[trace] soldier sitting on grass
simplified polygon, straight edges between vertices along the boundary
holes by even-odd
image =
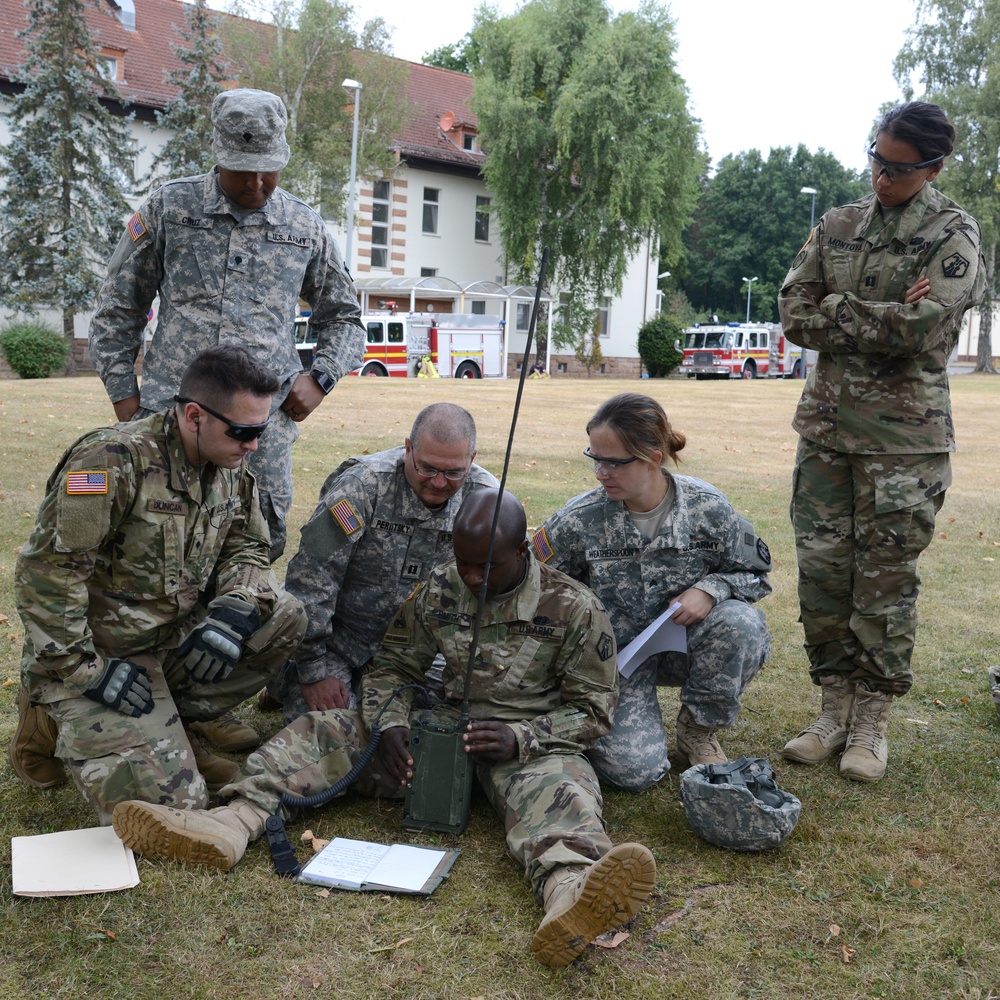
[[[464,736],[467,752],[476,756],[476,777],[505,826],[509,851],[524,866],[526,879],[546,911],[530,945],[538,961],[549,966],[567,965],[598,935],[624,923],[636,913],[653,888],[656,867],[649,849],[636,843],[613,846],[603,827],[601,790],[583,748],[609,730],[617,692],[615,647],[611,625],[599,600],[589,590],[558,571],[541,565],[528,550],[524,509],[514,495],[504,493],[486,589],[487,596],[470,696],[471,721]],[[484,488],[468,495],[454,523],[454,560],[437,568],[403,605],[388,630],[372,670],[364,676],[361,713],[339,710],[304,714],[251,756],[235,781],[222,792],[229,804],[207,812],[137,802],[121,803],[114,812],[114,827],[124,842],[140,853],[228,870],[241,859],[248,843],[261,836],[267,818],[279,811],[283,791],[312,795],[324,791],[345,776],[369,738],[372,722],[387,703],[377,755],[354,787],[367,794],[400,798],[415,766],[408,748],[413,691],[398,688],[422,682],[425,668],[437,653],[444,654],[444,705],[438,709],[441,721],[458,719],[479,591],[482,587],[497,490]]]

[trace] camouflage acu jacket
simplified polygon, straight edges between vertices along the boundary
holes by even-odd
[[[527,574],[521,585],[503,603],[486,603],[471,687],[471,718],[505,721],[514,729],[521,762],[547,753],[575,752],[610,730],[617,693],[616,648],[607,616],[596,595],[558,571],[541,565],[529,555]],[[461,704],[477,599],[462,582],[453,561],[436,569],[403,606],[390,624],[372,670],[363,680],[362,714],[368,727],[393,692],[403,684],[424,682],[424,671],[439,651],[446,658],[443,681],[448,704]],[[407,725],[412,690],[395,698],[381,720],[382,729]]]
[[[263,209],[234,214],[213,172],[169,182],[154,192],[130,220],[113,255],[90,328],[89,352],[113,402],[139,393],[133,365],[140,350],[148,312],[157,292],[160,297],[157,327],[144,359],[141,404],[152,412],[169,408],[186,366],[205,347],[237,342],[285,383],[302,369],[294,342],[294,320],[299,297],[312,305],[310,324],[317,341],[315,366],[336,380],[362,363],[364,336],[355,288],[322,218],[305,204],[277,187]],[[275,397],[276,407],[287,393],[287,387]]]
[[[104,657],[125,657],[178,641],[176,626],[187,618],[213,574],[217,573],[217,593],[233,592],[256,602],[263,615],[274,599],[269,584],[269,537],[256,500],[253,476],[208,465],[202,485],[196,468],[187,463],[172,411],[137,421],[91,431],[67,450],[49,479],[34,530],[17,558],[14,593],[26,633],[22,668],[24,684],[35,699],[46,703],[81,693],[101,675]]]
[[[345,461],[325,480],[317,507],[302,531],[299,549],[288,565],[285,587],[304,604],[308,618],[307,634],[294,656],[300,684],[315,683],[329,676],[332,662],[354,671],[364,665],[374,654],[394,614],[419,581],[424,580],[434,566],[451,558],[452,525],[464,498],[475,488],[498,485],[494,475],[474,464],[460,490],[441,508],[431,511],[416,496],[406,482],[403,465],[405,448],[399,448]]]
[[[977,222],[928,183],[899,214],[884,222],[875,194],[830,212],[821,219],[791,266],[778,299],[783,331],[792,342],[821,352],[806,384],[792,424],[802,436],[824,447],[853,454],[952,452],[955,447],[946,364],[955,346],[963,314],[981,299],[986,282]],[[902,304],[906,292],[922,273],[932,282],[929,296],[911,305]]]
[[[607,608],[620,648],[630,642],[683,591],[694,586],[711,595],[717,602],[731,598],[753,603],[772,592],[766,573],[771,569],[770,552],[749,521],[736,513],[723,494],[710,484],[692,477],[673,475],[674,501],[655,538],[649,541],[635,525],[623,503],[609,498],[602,487],[577,496],[551,516],[532,538],[537,556],[593,589]]]

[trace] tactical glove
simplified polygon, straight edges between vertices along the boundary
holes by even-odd
[[[216,598],[208,604],[208,616],[190,632],[178,649],[176,654],[186,672],[199,683],[216,683],[225,680],[240,659],[244,641],[261,627],[260,614],[253,604],[235,595],[225,595]]]
[[[106,660],[106,669],[96,684],[84,692],[84,696],[98,703],[112,708],[124,714],[137,718],[152,711],[154,704],[150,679],[144,667],[119,659]]]

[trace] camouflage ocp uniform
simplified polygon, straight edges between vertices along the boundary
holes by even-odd
[[[463,501],[473,489],[498,485],[495,476],[473,463],[461,488],[442,507],[432,510],[423,504],[407,483],[404,472],[405,447],[349,459],[332,472],[323,485],[318,506],[302,530],[299,550],[289,563],[285,585],[305,606],[309,625],[294,658],[270,690],[283,702],[287,722],[309,710],[299,688],[334,676],[352,692],[361,669],[374,655],[390,622],[403,601],[434,566],[450,558],[453,521]]]
[[[658,684],[681,687],[680,698],[698,724],[714,729],[729,727],[739,714],[741,694],[770,654],[770,637],[762,613],[751,605],[769,593],[770,553],[748,520],[738,515],[723,495],[712,485],[691,477],[672,475],[674,501],[655,538],[649,540],[635,525],[624,503],[609,498],[602,487],[579,495],[550,517],[533,537],[538,556],[593,589],[607,608],[621,649],[669,607],[675,597],[691,587],[706,591],[717,603],[703,621],[687,628],[688,655],[670,652],[651,657],[620,683],[621,691],[612,731],[587,752],[601,779],[626,789],[642,789],[660,780],[670,767],[665,731],[656,691]]]
[[[918,558],[933,536],[935,518],[951,480],[949,453],[955,449],[947,370],[964,313],[981,299],[985,280],[978,223],[953,202],[927,183],[902,211],[883,213],[874,194],[824,215],[795,259],[778,298],[784,334],[795,343],[821,352],[806,382],[793,422],[800,437],[793,480],[791,510],[797,548],[801,616],[813,680],[838,673],[875,691],[901,696],[912,684],[910,662],[917,622]],[[904,306],[905,293],[923,273],[931,280],[930,295],[918,302]]]
[[[224,197],[215,168],[208,174],[170,181],[154,192],[131,218],[112,257],[89,333],[90,355],[113,403],[138,394],[146,414],[170,408],[185,368],[202,349],[233,342],[243,347],[283,382],[272,403],[271,421],[249,463],[259,482],[262,507],[271,530],[273,550],[277,555],[284,546],[284,523],[292,498],[291,447],[299,434],[295,423],[280,408],[302,366],[294,342],[294,321],[299,297],[311,304],[310,326],[317,342],[313,371],[328,374],[334,382],[362,363],[364,338],[356,292],[336,245],[321,217],[304,203],[278,187],[260,210],[239,210]],[[141,393],[134,370],[150,307],[159,294],[158,325],[144,357]]]
[[[602,823],[602,798],[597,779],[582,750],[609,729],[616,696],[615,644],[607,614],[594,595],[575,581],[529,557],[526,578],[513,593],[485,608],[471,690],[471,718],[505,721],[513,730],[517,744],[517,758],[503,763],[479,761],[476,776],[506,827],[508,848],[525,867],[527,878],[539,899],[547,875],[562,865],[591,864],[612,847]],[[451,563],[437,568],[400,610],[388,630],[371,672],[364,676],[361,715],[344,710],[307,713],[250,756],[236,781],[222,790],[222,796],[240,795],[276,814],[283,789],[307,796],[325,790],[346,774],[367,738],[367,728],[400,685],[422,683],[425,669],[437,653],[444,654],[445,709],[458,717],[477,601]],[[355,787],[370,794],[400,797],[402,789],[380,770],[377,757]],[[401,691],[381,717],[381,729],[409,725],[413,690]]]
[[[279,589],[268,561],[268,533],[256,502],[253,475],[207,466],[204,477],[186,459],[173,410],[138,421],[100,429],[83,436],[66,452],[49,479],[34,531],[16,559],[15,595],[25,631],[21,682],[33,702],[41,703],[59,724],[58,753],[105,824],[115,803],[136,798],[188,808],[205,808],[208,794],[184,732],[183,722],[213,719],[258,690],[291,654],[306,624],[299,601]],[[206,612],[200,598],[210,585],[215,594],[233,594],[256,604],[263,626],[244,643],[244,656],[224,682],[196,684],[178,664],[173,651]],[[82,696],[100,679],[108,658],[124,659],[146,667],[153,685],[154,712],[134,719]]]

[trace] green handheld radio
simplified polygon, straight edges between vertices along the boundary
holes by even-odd
[[[409,750],[413,761],[413,777],[406,787],[402,825],[405,829],[428,830],[459,834],[466,829],[470,812],[474,762],[466,751],[462,735],[467,723],[435,720],[430,712],[411,722]]]

